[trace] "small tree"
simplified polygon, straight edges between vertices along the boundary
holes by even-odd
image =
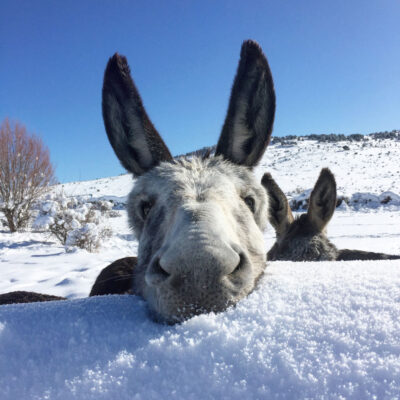
[[[4,214],[9,230],[13,232],[26,226],[31,216],[31,211],[33,203],[40,197],[45,194],[48,189],[49,184],[54,183],[54,169],[50,161],[49,150],[37,136],[28,134],[25,127],[17,122],[13,124],[6,118],[0,126],[0,209]]]

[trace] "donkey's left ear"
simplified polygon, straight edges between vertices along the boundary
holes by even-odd
[[[227,115],[222,130],[216,149],[216,155],[221,155],[228,160],[239,165],[254,166],[260,160],[269,142],[273,126],[275,111],[275,94],[272,76],[267,60],[260,47],[256,42],[249,40],[243,43],[237,72],[232,89]]]

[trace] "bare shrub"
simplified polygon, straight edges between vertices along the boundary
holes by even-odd
[[[12,124],[8,119],[5,119],[0,126],[0,209],[4,214],[8,228],[13,232],[25,227],[28,223],[32,215],[32,204],[47,192],[49,185],[54,183],[54,169],[50,161],[49,151],[40,138],[34,135],[28,134],[26,128],[17,122]]]

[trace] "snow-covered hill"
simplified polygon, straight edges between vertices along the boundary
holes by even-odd
[[[115,259],[137,254],[137,245],[128,227],[125,211],[121,208],[119,217],[108,219],[114,232],[97,254],[79,249],[69,253],[48,234],[28,231],[12,234],[0,229],[0,293],[16,290],[34,291],[69,297],[70,302],[0,306],[0,399],[170,399],[299,399],[303,398],[346,399],[400,399],[400,260],[376,262],[305,263],[271,262],[258,288],[236,307],[218,315],[202,315],[173,327],[156,324],[148,317],[146,303],[135,297],[119,296],[85,299],[99,271]],[[268,170],[288,194],[294,197],[312,188],[322,167],[330,167],[336,176],[339,192],[350,198],[354,193],[363,192],[368,198],[388,191],[400,195],[400,140],[367,138],[363,141],[326,143],[301,138],[270,146],[255,172],[260,177]],[[329,236],[337,246],[400,254],[400,204],[392,201],[382,204],[378,201],[358,207],[338,207],[328,228]],[[66,195],[113,199],[123,203],[134,182],[130,174],[115,177],[59,185],[55,190],[63,189]],[[274,233],[271,227],[264,234],[267,249],[274,243]]]
[[[336,177],[339,193],[349,197],[354,193],[361,192],[380,195],[385,192],[390,191],[400,195],[400,139],[377,139],[366,135],[362,141],[319,142],[301,137],[287,141],[270,145],[256,170],[256,174],[261,177],[264,172],[269,171],[282,188],[289,196],[295,195],[313,187],[321,168],[328,167],[332,170]],[[66,183],[58,186],[57,189],[62,188],[68,196],[87,195],[95,197],[104,197],[124,201],[132,186],[132,176],[128,174],[114,177],[104,178],[90,181]]]
[[[366,192],[378,194],[388,191],[400,194],[400,140],[381,140],[367,138],[365,142],[352,142],[320,143],[316,141],[302,140],[295,140],[292,145],[274,145],[268,149],[260,166],[259,170],[268,170],[286,193],[292,194],[312,187],[318,175],[319,170],[324,167],[329,167],[335,175],[339,192],[349,197],[356,192]]]

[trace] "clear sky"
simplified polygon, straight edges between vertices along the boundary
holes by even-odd
[[[39,134],[48,146],[60,181],[83,180],[115,175],[123,172],[106,138],[101,113],[101,91],[103,74],[108,58],[117,51],[127,56],[133,75],[151,119],[175,155],[216,143],[226,112],[230,90],[238,61],[242,41],[250,38],[259,42],[268,58],[274,78],[277,96],[277,108],[274,135],[322,133],[366,133],[400,128],[400,0],[278,0],[274,1],[230,0],[165,0],[127,1],[97,0],[89,1],[1,0],[0,24],[0,121],[7,116],[25,124],[29,131]]]

